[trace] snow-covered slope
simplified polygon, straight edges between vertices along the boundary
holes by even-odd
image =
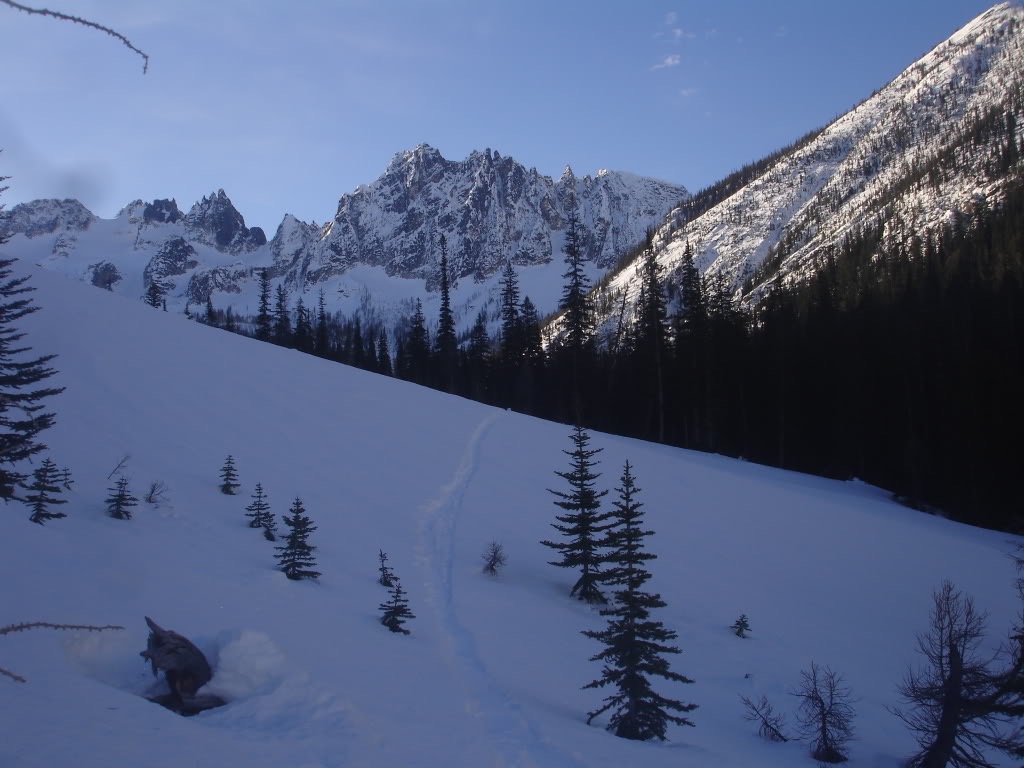
[[[602,274],[688,193],[681,187],[612,170],[577,179],[569,168],[557,182],[492,151],[474,152],[463,162],[448,161],[426,144],[397,154],[379,180],[342,196],[334,220],[323,226],[286,216],[269,244],[261,228],[248,228],[222,189],[197,203],[183,215],[174,200],[134,201],[113,220],[98,219],[76,201],[40,200],[14,207],[2,229],[13,236],[9,248],[25,259],[134,298],[141,298],[152,281],[160,283],[170,309],[182,311],[187,304],[204,305],[209,296],[219,310],[232,306],[235,314],[255,314],[259,268],[267,267],[274,283],[284,283],[292,297],[314,306],[322,288],[328,310],[382,320],[390,327],[408,313],[416,298],[423,300],[430,317],[437,298],[440,235],[448,242],[454,308],[460,327],[469,328],[480,309],[494,303],[500,268],[508,258],[521,269],[527,293],[542,314],[555,309],[564,265],[561,247],[570,193],[577,197],[592,277]]]
[[[614,488],[626,458],[634,467],[653,537],[652,587],[669,603],[658,617],[680,634],[672,668],[695,679],[693,686],[659,685],[663,693],[699,704],[692,728],[672,728],[667,744],[625,742],[584,721],[605,693],[580,688],[601,672],[589,659],[600,647],[579,632],[604,626],[598,612],[567,597],[573,575],[547,564],[552,554],[537,542],[553,535],[555,470],[566,469],[569,429],[327,362],[206,327],[33,267],[39,312],[25,319],[26,340],[37,353],[54,353],[64,394],[52,401],[59,423],[45,435],[55,461],[75,473],[66,518],[38,527],[19,504],[8,504],[0,517],[0,578],[5,586],[1,624],[32,620],[124,625],[124,632],[87,633],[37,631],[0,636],[0,665],[28,678],[24,685],[0,676],[0,765],[20,768],[213,765],[280,766],[521,766],[611,768],[811,765],[804,745],[762,742],[742,716],[739,695],[768,695],[783,712],[793,708],[788,692],[812,659],[842,673],[858,699],[850,767],[897,766],[914,741],[885,707],[897,703],[895,686],[914,657],[914,633],[926,629],[931,589],[950,578],[990,614],[991,645],[1000,641],[1016,610],[1007,535],[963,526],[905,509],[867,485],[831,481],[596,433],[601,487]],[[211,686],[230,700],[227,706],[185,720],[141,698],[153,680],[139,653],[146,645],[145,615],[192,638],[208,653],[217,670]],[[259,481],[279,516],[298,495],[314,522],[320,582],[290,582],[274,569],[273,546],[245,524],[244,508]],[[388,633],[376,620],[386,592],[376,581],[377,549],[387,551],[416,613],[409,637]],[[167,483],[169,501],[158,508],[142,503],[130,522],[108,518],[103,503],[114,467],[124,456],[131,490],[140,496],[154,479]],[[489,541],[502,542],[510,560],[495,579],[481,573],[481,554]],[[240,469],[241,495],[220,494],[218,470],[230,452]],[[753,637],[741,641],[727,628],[743,612],[751,618]]]
[[[706,211],[689,217],[684,207],[672,212],[655,238],[659,260],[670,274],[679,268],[687,242],[692,247],[698,267],[706,274],[721,274],[749,300],[755,300],[775,281],[798,280],[814,272],[823,250],[864,227],[884,225],[887,239],[905,244],[948,221],[972,212],[982,199],[995,206],[1008,176],[1021,173],[1024,142],[1024,7],[1015,2],[994,6],[923,57],[872,97],[831,124],[811,141],[803,142],[768,165],[764,172]],[[619,308],[624,293],[628,304],[635,300],[640,285],[635,263],[622,270],[607,286],[605,304]]]

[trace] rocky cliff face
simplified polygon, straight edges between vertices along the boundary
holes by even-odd
[[[569,169],[557,182],[491,150],[473,153],[463,162],[448,161],[426,144],[396,155],[380,179],[341,198],[335,218],[325,229],[308,267],[306,278],[318,283],[357,264],[380,266],[391,276],[436,281],[439,237],[446,237],[454,277],[482,281],[494,275],[507,258],[521,266],[541,264],[560,258],[560,245],[571,197],[575,198],[585,230],[588,259],[604,269],[643,238],[646,229],[658,222],[667,210],[688,194],[682,187],[621,173],[604,171],[578,180]]]
[[[450,161],[426,144],[397,154],[378,180],[341,197],[334,219],[322,227],[286,215],[270,242],[260,228],[249,228],[222,189],[200,200],[184,215],[174,200],[134,201],[113,220],[99,220],[76,201],[36,201],[15,207],[0,226],[13,237],[9,248],[45,265],[118,292],[140,297],[154,280],[164,289],[170,307],[205,303],[211,293],[216,306],[234,304],[237,314],[253,311],[259,269],[266,268],[274,281],[283,283],[292,295],[324,289],[328,309],[346,312],[371,306],[382,292],[395,304],[429,296],[437,287],[441,235],[447,242],[453,281],[479,286],[465,291],[465,307],[457,313],[465,318],[489,293],[506,258],[521,267],[552,265],[550,280],[560,281],[562,236],[570,204],[575,200],[592,269],[600,274],[637,243],[688,193],[680,186],[608,170],[580,179],[569,169],[556,181],[490,150],[473,153],[463,161]],[[407,281],[383,291],[380,279],[365,283],[366,271]],[[555,309],[538,300],[540,311]]]

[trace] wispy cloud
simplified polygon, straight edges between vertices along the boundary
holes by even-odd
[[[676,25],[678,21],[678,13],[674,12],[670,12],[666,14],[664,22],[665,26],[671,27]]]
[[[680,89],[679,94],[684,98],[688,98],[697,94],[699,89],[691,87],[687,88]]]
[[[775,37],[780,38],[788,36],[789,32],[788,28],[784,25],[780,25],[775,32]]]
[[[652,71],[678,66],[681,62],[681,56],[677,54],[673,54],[668,56],[667,56],[659,63],[651,67]]]

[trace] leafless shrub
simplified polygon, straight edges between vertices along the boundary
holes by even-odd
[[[505,565],[507,559],[503,549],[502,545],[496,542],[490,542],[482,557],[484,563],[483,568],[483,572],[491,575],[496,575],[499,568]]]
[[[843,685],[843,678],[827,666],[823,668],[812,662],[809,670],[801,671],[801,684],[791,693],[799,699],[797,719],[801,736],[810,742],[812,757],[824,763],[840,763],[848,759],[845,749],[846,743],[853,738],[854,732],[852,725],[854,714],[852,694],[849,688]]]
[[[149,488],[145,495],[145,501],[155,507],[159,507],[164,504],[168,503],[169,499],[167,495],[168,487],[163,481],[155,480],[150,483]]]

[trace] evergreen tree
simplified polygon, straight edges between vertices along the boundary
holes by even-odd
[[[326,310],[324,292],[322,288],[319,293],[314,345],[314,352],[317,356],[326,357],[330,354],[330,335],[328,317]]]
[[[163,292],[159,283],[155,280],[151,280],[147,287],[144,299],[147,304],[154,308],[160,308],[163,301]]]
[[[28,277],[11,277],[14,259],[0,259],[0,498],[7,500],[18,498],[17,489],[27,476],[16,468],[19,463],[46,449],[45,445],[39,441],[40,433],[52,426],[55,419],[54,413],[44,412],[43,400],[62,392],[63,388],[38,386],[56,371],[48,366],[54,355],[26,358],[30,348],[18,344],[24,336],[14,325],[17,321],[38,310],[25,295],[35,289],[27,285]],[[0,237],[0,244],[7,239]]]
[[[667,304],[662,275],[664,269],[657,260],[653,244],[653,234],[649,234],[641,272],[641,287],[637,310],[637,323],[634,346],[638,377],[645,382],[650,382],[653,390],[645,399],[653,403],[655,423],[654,435],[659,442],[665,441],[665,402],[664,367],[669,338]]]
[[[224,318],[224,329],[229,332],[233,333],[237,333],[238,329],[233,312],[232,307],[228,305]]]
[[[391,567],[387,565],[388,555],[381,549],[378,556],[379,562],[379,573],[378,582],[383,586],[388,587],[392,587],[395,578],[394,573]]]
[[[256,320],[256,338],[265,341],[270,341],[273,333],[273,328],[271,310],[271,289],[268,271],[265,267],[259,271],[259,295],[258,312]]]
[[[277,557],[279,568],[290,580],[315,579],[322,574],[314,569],[316,562],[312,554],[315,548],[308,543],[309,534],[317,529],[305,514],[301,499],[296,497],[290,510],[291,516],[285,515],[282,520],[289,529],[284,545],[276,547],[278,553]]]
[[[48,456],[33,473],[33,482],[26,488],[29,492],[24,499],[33,511],[29,519],[33,522],[42,524],[47,520],[66,517],[66,513],[49,511],[52,505],[64,504],[67,500],[54,495],[63,492],[60,483],[60,472],[53,461]]]
[[[563,313],[564,329],[564,344],[573,357],[578,360],[590,352],[595,328],[594,310],[590,296],[590,285],[584,270],[583,235],[578,218],[579,214],[575,194],[570,196],[567,225],[563,250],[566,256],[567,268],[563,276],[565,283],[559,305],[559,310]]]
[[[222,493],[229,495],[235,495],[240,485],[237,481],[237,469],[236,471],[234,460],[232,455],[228,455],[221,470],[221,475],[222,482],[220,488]]]
[[[212,291],[207,297],[206,304],[205,317],[204,322],[209,326],[216,327],[218,326],[216,312],[212,300]]]
[[[377,348],[377,361],[378,372],[387,376],[392,376],[394,373],[393,368],[386,330],[382,327],[379,332]]]
[[[521,309],[520,330],[522,346],[522,356],[527,365],[536,370],[542,369],[545,362],[545,354],[541,332],[541,324],[536,307],[527,295],[522,302]]]
[[[408,606],[408,601],[402,588],[400,580],[396,575],[392,574],[392,583],[389,602],[380,604],[379,609],[383,611],[379,621],[391,631],[397,633],[410,634],[409,630],[404,628],[405,621],[416,617],[411,612]]]
[[[108,514],[115,519],[127,520],[132,518],[132,508],[138,504],[138,499],[128,491],[128,482],[126,478],[122,477],[116,481],[115,486],[109,489],[110,494],[105,501],[108,507]]]
[[[439,269],[441,302],[439,311],[438,328],[435,340],[435,356],[437,363],[437,382],[442,391],[453,392],[455,388],[455,378],[458,356],[458,344],[456,334],[454,315],[451,308],[450,295],[448,250],[446,237],[442,234],[438,240],[441,253]]]
[[[250,519],[249,526],[253,528],[262,528],[266,539],[270,541],[276,541],[276,522],[273,514],[269,512],[270,507],[262,488],[261,483],[257,483],[252,498],[252,503],[246,507],[247,515]]]
[[[366,368],[366,359],[364,342],[361,327],[361,321],[357,316],[352,329],[350,349],[351,348],[350,356],[351,364],[360,368]]]
[[[501,343],[500,352],[502,361],[508,364],[516,363],[520,357],[521,349],[519,314],[519,308],[520,294],[516,272],[510,260],[506,260],[503,270],[500,284],[501,288],[500,298],[501,316]]]
[[[540,543],[557,551],[562,559],[550,563],[558,567],[578,568],[581,574],[569,594],[589,602],[607,602],[598,587],[603,578],[600,569],[605,560],[602,548],[607,516],[600,514],[600,500],[608,491],[595,491],[594,484],[599,475],[592,472],[592,468],[597,462],[592,459],[601,449],[591,450],[587,448],[590,439],[588,433],[580,426],[576,426],[571,437],[574,447],[573,451],[563,451],[571,460],[572,469],[567,472],[555,472],[568,483],[570,490],[566,492],[547,489],[558,498],[554,503],[566,512],[555,517],[558,522],[551,525],[568,540],[562,542],[544,541]]]
[[[748,618],[745,614],[741,614],[731,627],[735,635],[744,639],[751,630]]]
[[[471,330],[465,356],[464,372],[466,381],[465,392],[472,398],[479,401],[484,401],[488,393],[488,380],[491,358],[491,344],[487,329],[487,319],[485,310],[481,309]]]
[[[554,349],[554,360],[561,389],[568,397],[568,402],[563,404],[563,410],[559,415],[581,424],[584,418],[584,397],[591,389],[591,380],[596,361],[594,340],[596,324],[589,282],[584,269],[583,239],[575,194],[570,194],[568,219],[563,250],[566,256],[567,268],[563,276],[565,283],[559,305],[562,323],[561,335]]]
[[[288,307],[288,294],[283,282],[276,287],[275,302],[273,314],[273,339],[275,344],[286,346],[290,345],[292,334],[292,327],[290,313]]]
[[[312,324],[309,317],[309,312],[305,306],[303,298],[300,296],[297,302],[295,327],[292,340],[292,345],[294,348],[304,352],[311,352],[314,348],[314,336]]]
[[[427,383],[430,343],[423,313],[421,300],[417,299],[416,306],[411,322],[405,352],[408,357],[409,375],[409,380],[421,384]]]
[[[616,587],[613,605],[599,612],[610,619],[604,631],[583,631],[584,635],[599,641],[606,647],[591,659],[603,663],[602,677],[584,686],[585,689],[613,685],[616,691],[604,699],[604,705],[588,714],[588,723],[606,711],[613,711],[607,728],[620,737],[637,740],[664,739],[668,723],[691,726],[693,722],[682,715],[695,709],[697,705],[664,697],[653,690],[649,678],[654,675],[678,683],[693,683],[691,679],[672,671],[663,655],[680,653],[679,648],[665,644],[675,639],[677,634],[651,618],[651,611],[666,606],[658,594],[642,591],[650,576],[643,564],[657,556],[644,550],[643,540],[653,532],[643,529],[643,515],[630,465],[626,462],[618,491],[619,498],[613,504],[614,527],[609,531],[607,543],[613,551],[608,559],[615,564],[606,576],[606,583]]]

